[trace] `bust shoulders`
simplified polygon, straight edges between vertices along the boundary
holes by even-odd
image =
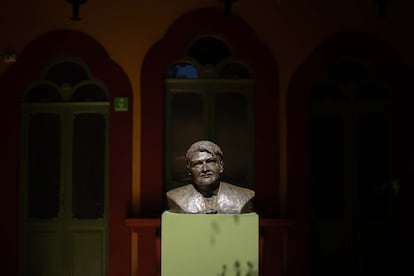
[[[252,211],[252,200],[255,194],[254,191],[225,182],[221,182],[216,198],[218,213],[243,213]],[[169,208],[172,212],[187,213],[205,213],[206,209],[205,198],[196,190],[192,184],[190,184],[176,188],[167,192],[167,197]]]
[[[170,210],[174,212],[185,213],[200,213],[204,208],[203,196],[196,190],[192,184],[188,184],[171,190],[166,193],[167,198],[169,207]]]
[[[226,182],[222,182],[219,189],[218,196],[218,203],[223,213],[241,213],[250,212],[253,210],[252,201],[255,195],[255,192],[249,189],[237,186]]]

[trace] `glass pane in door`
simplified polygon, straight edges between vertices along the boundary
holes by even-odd
[[[72,207],[73,217],[84,219],[100,218],[104,217],[105,194],[105,145],[106,119],[104,115],[91,113],[75,114],[73,128],[73,176]]]
[[[224,171],[222,177],[223,180],[234,184],[251,188],[253,183],[248,183],[249,168],[248,161],[251,154],[250,138],[251,134],[248,124],[246,97],[240,93],[228,92],[230,93],[219,93],[215,94],[214,132],[213,136],[216,138],[216,142],[221,148],[224,154]]]
[[[310,165],[312,194],[312,208],[314,217],[318,219],[332,219],[344,217],[345,203],[345,178],[344,171],[345,167],[344,162],[344,122],[341,114],[320,114],[312,113],[311,128],[311,161]]]
[[[389,186],[390,177],[389,172],[390,157],[388,149],[390,143],[387,128],[387,117],[385,113],[360,113],[357,118],[357,133],[356,137],[357,155],[357,189],[357,207],[358,209],[357,216],[362,219],[381,218],[387,215],[388,199],[391,199],[392,195]]]
[[[198,93],[176,93],[172,95],[170,121],[171,119],[170,139],[169,141],[171,149],[168,164],[169,162],[172,183],[182,183],[190,181],[186,170],[185,155],[189,146],[197,140],[202,139],[204,134],[203,113],[204,111],[202,95]],[[168,190],[174,187],[167,187]],[[175,184],[166,184],[170,186]]]
[[[29,217],[38,218],[54,218],[58,217],[59,209],[60,179],[60,163],[55,161],[60,159],[60,119],[58,114],[32,114],[29,118],[28,149],[28,213]]]

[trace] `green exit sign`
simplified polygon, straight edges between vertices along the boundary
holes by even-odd
[[[129,104],[128,101],[128,97],[115,97],[114,100],[114,111],[128,111]]]

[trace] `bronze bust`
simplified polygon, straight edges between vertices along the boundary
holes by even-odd
[[[199,141],[191,145],[186,154],[187,165],[186,166],[189,173],[193,179],[193,184],[189,184],[169,191],[166,194],[170,211],[179,213],[200,214],[238,214],[242,213],[253,212],[253,206],[252,202],[255,194],[252,190],[237,186],[221,181],[220,176],[224,169],[223,154],[219,146],[212,142],[203,140],[205,141]]]

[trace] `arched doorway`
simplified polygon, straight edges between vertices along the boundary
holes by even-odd
[[[279,100],[278,81],[279,75],[277,65],[271,52],[256,36],[253,30],[238,15],[225,16],[222,10],[213,8],[203,8],[183,15],[174,22],[161,40],[156,43],[149,51],[143,61],[141,77],[142,134],[141,157],[141,186],[140,217],[158,218],[165,209],[164,200],[164,167],[166,155],[165,127],[166,109],[166,82],[169,82],[165,75],[173,65],[179,63],[186,54],[189,46],[200,38],[216,38],[227,43],[234,57],[248,68],[251,74],[245,83],[251,83],[249,103],[252,111],[253,125],[252,137],[254,152],[250,159],[254,172],[253,185],[256,192],[255,209],[262,218],[276,218],[280,215],[279,170]],[[263,275],[272,275],[277,271],[283,271],[285,259],[279,257],[284,254],[285,248],[276,246],[283,243],[284,233],[269,228],[262,233],[268,245],[264,250],[261,262],[263,267]],[[148,265],[141,265],[137,268],[141,274],[152,275],[156,273],[156,266],[152,257],[145,253],[144,248],[153,248],[153,240],[155,236],[155,230],[140,233],[139,243],[143,249],[138,254],[139,263]],[[244,106],[245,99],[240,96],[240,91],[232,90],[238,93],[231,93],[231,101],[235,100],[234,96],[238,96],[240,106]],[[237,150],[244,154],[244,147]],[[175,81],[171,80],[170,85]]]
[[[334,35],[323,42],[300,68],[293,77],[289,88],[287,105],[288,111],[288,160],[289,198],[294,217],[300,217],[304,234],[310,233],[309,240],[305,237],[302,243],[309,246],[311,274],[317,275],[340,274],[338,273],[362,275],[373,274],[386,271],[391,272],[397,259],[393,253],[398,246],[398,206],[399,196],[396,182],[407,169],[407,161],[412,152],[412,148],[404,137],[411,132],[401,129],[401,122],[407,120],[410,112],[403,108],[405,101],[412,96],[404,92],[410,73],[386,42],[371,34],[356,32],[348,32]],[[400,150],[409,149],[405,153]],[[341,267],[340,271],[335,269]]]
[[[230,44],[234,55],[251,69],[253,85],[252,95],[254,135],[253,133],[254,155],[252,161],[254,165],[254,185],[256,192],[256,210],[264,217],[277,217],[279,213],[278,200],[279,196],[278,171],[279,164],[278,151],[278,73],[276,63],[269,49],[260,42],[252,30],[242,19],[235,15],[228,17],[223,14],[222,10],[210,8],[205,8],[183,15],[173,24],[162,39],[152,47],[145,57],[142,67],[141,85],[142,109],[142,128],[141,209],[142,215],[156,217],[160,215],[163,210],[164,185],[163,175],[165,150],[164,146],[165,108],[165,79],[166,73],[170,66],[180,60],[189,46],[196,38],[209,36],[221,38]]]
[[[20,116],[20,105],[24,100],[25,92],[33,88],[34,94],[46,94],[57,100],[50,92],[55,88],[64,93],[74,91],[70,86],[54,84],[42,74],[50,63],[58,60],[67,59],[79,61],[86,66],[87,70],[98,82],[81,82],[74,86],[90,95],[85,98],[78,98],[75,93],[72,98],[79,100],[97,96],[101,102],[101,96],[106,94],[106,111],[104,116],[99,112],[92,116],[84,115],[77,117],[79,124],[73,128],[73,132],[69,136],[76,139],[77,134],[89,133],[84,129],[89,121],[96,129],[89,136],[107,131],[109,157],[105,171],[107,177],[108,189],[102,193],[98,191],[92,193],[100,198],[99,194],[109,201],[97,209],[100,214],[106,214],[109,220],[106,226],[107,235],[101,235],[94,240],[98,242],[94,250],[100,250],[98,244],[107,244],[109,251],[105,252],[107,265],[104,269],[100,267],[101,271],[106,271],[108,275],[130,275],[130,266],[124,260],[130,260],[130,231],[124,224],[124,218],[128,211],[131,194],[132,136],[132,110],[125,112],[115,112],[112,103],[116,97],[132,97],[132,92],[129,81],[124,72],[110,58],[103,48],[92,38],[76,31],[58,30],[43,35],[35,39],[22,51],[17,60],[2,76],[0,86],[2,91],[9,91],[4,96],[8,104],[7,108],[2,109],[2,118],[6,119],[1,126],[10,129],[3,145],[7,148],[9,161],[6,166],[7,173],[3,175],[7,184],[2,202],[6,211],[13,205],[13,212],[9,212],[9,227],[2,236],[8,239],[8,255],[10,259],[9,265],[10,275],[17,275],[19,266],[24,264],[18,262],[18,246],[21,242],[18,237],[19,229],[18,216],[16,212],[19,205],[19,193],[25,193],[24,188],[19,191],[19,182],[28,178],[23,169],[19,170],[19,161],[25,159],[19,157],[19,128]],[[40,246],[45,246],[51,249],[50,254],[60,255],[59,240],[51,240],[43,242],[38,239]],[[33,204],[37,216],[45,215],[38,204]],[[80,235],[72,235],[72,238],[84,239],[89,237],[87,231]],[[41,127],[44,122],[44,116],[34,116]],[[63,263],[58,265],[58,270],[65,271],[70,267]],[[64,76],[70,78],[77,77],[66,70]],[[55,202],[49,206],[60,206],[62,197],[58,195],[59,203]],[[66,108],[58,110],[57,114],[71,112]],[[68,195],[64,195],[72,204],[77,205]],[[53,123],[58,121],[47,117],[46,121]],[[81,216],[78,211],[71,210]],[[48,86],[41,86],[47,82]],[[56,77],[52,71],[51,76]],[[101,124],[105,119],[107,123]],[[71,191],[77,193],[75,188]],[[74,166],[79,165],[75,161]],[[90,217],[91,213],[85,216]]]

